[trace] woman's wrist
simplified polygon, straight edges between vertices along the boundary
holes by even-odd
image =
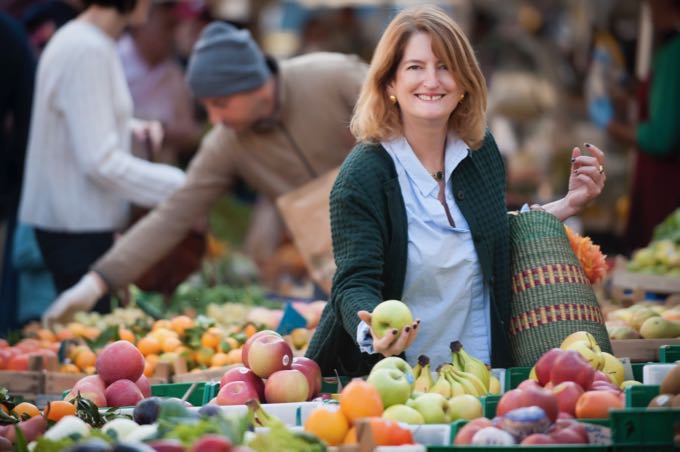
[[[566,197],[555,201],[545,204],[541,206],[533,205],[531,207],[532,210],[542,210],[555,216],[559,221],[563,222],[568,218],[575,215],[578,211],[571,206],[570,206]]]

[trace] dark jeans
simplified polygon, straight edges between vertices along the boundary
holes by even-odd
[[[113,245],[113,232],[83,233],[69,233],[48,231],[36,228],[35,232],[37,241],[47,268],[51,273],[57,292],[61,293],[75,284],[88,272],[92,264]],[[93,310],[102,313],[110,312],[110,299],[107,295],[98,300]]]

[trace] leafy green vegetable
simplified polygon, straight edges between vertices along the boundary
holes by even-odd
[[[680,208],[678,208],[654,229],[653,241],[668,240],[673,240],[676,244],[680,244]]]

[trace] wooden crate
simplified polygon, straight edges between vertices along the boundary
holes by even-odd
[[[626,270],[626,260],[620,256],[616,261],[614,270],[611,277],[612,289],[612,294],[614,298],[620,301],[630,299],[634,302],[644,299],[645,292],[649,292],[661,294],[671,294],[680,293],[680,277],[675,276],[647,274],[631,272]]]
[[[37,395],[42,393],[44,381],[44,373],[41,371],[0,371],[0,387],[7,388],[11,396],[22,396],[23,398],[33,400]]]
[[[70,390],[75,384],[79,380],[87,375],[83,373],[69,373],[45,371],[44,376],[44,384],[42,394],[51,395],[62,395],[64,391]]]
[[[625,357],[630,358],[631,362],[659,362],[659,348],[663,345],[680,345],[680,339],[630,339],[628,340],[611,340],[613,352],[615,356],[620,358]]]

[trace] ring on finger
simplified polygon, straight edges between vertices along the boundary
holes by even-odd
[[[599,168],[599,173],[602,174],[604,173],[604,166],[600,164],[598,170]]]

